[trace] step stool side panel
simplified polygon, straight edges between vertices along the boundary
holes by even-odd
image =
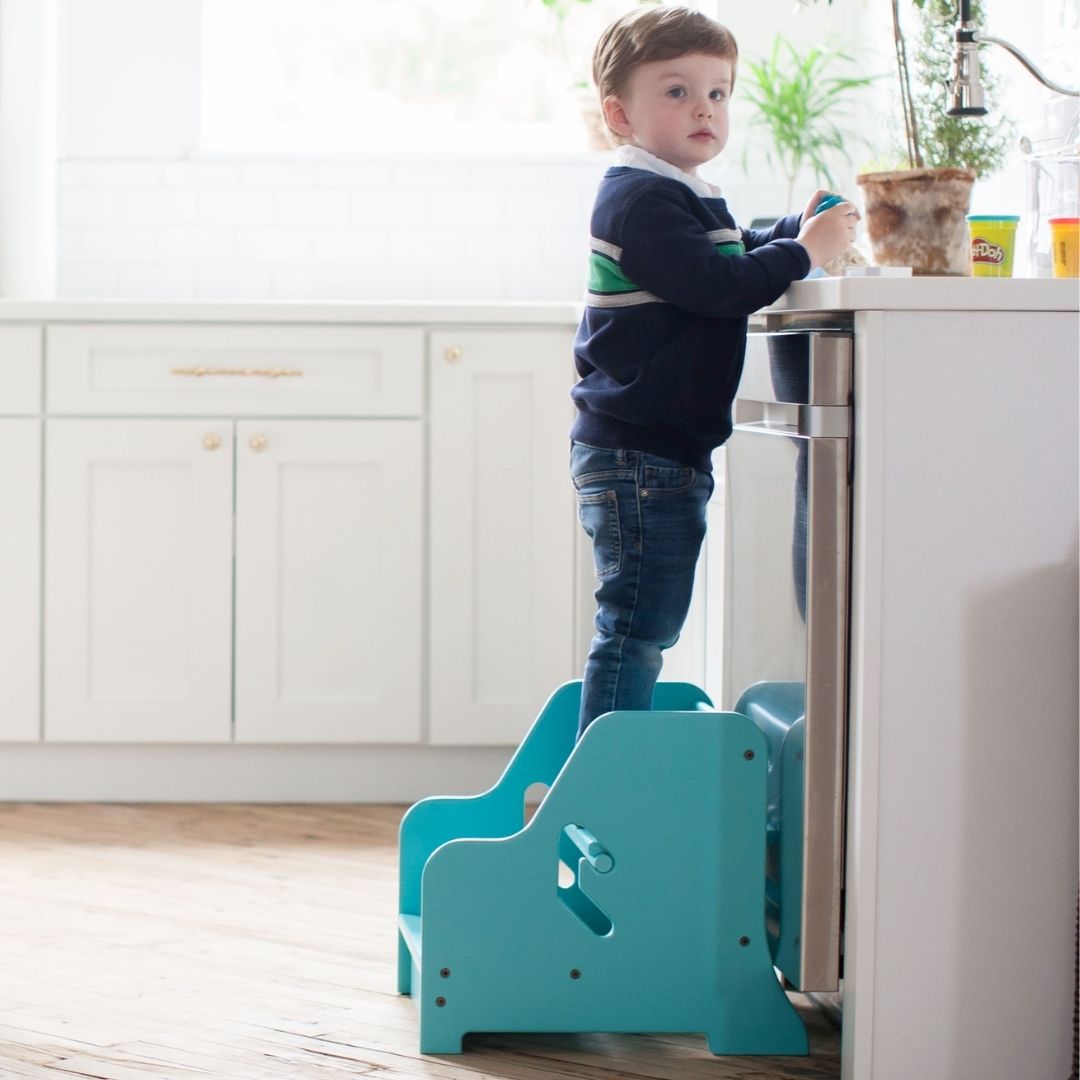
[[[464,837],[488,838],[512,835],[523,827],[525,792],[535,783],[551,785],[573,748],[577,728],[581,684],[579,680],[564,684],[552,694],[495,785],[485,792],[475,796],[426,798],[414,804],[404,816],[399,829],[399,911],[419,915],[422,872],[427,859],[437,848],[448,841]]]
[[[443,845],[430,856],[423,877],[423,955],[420,967],[422,1046],[450,1053],[467,1031],[706,1030],[714,1052],[805,1052],[805,1035],[772,970],[764,935],[765,739],[751,721],[737,713],[613,713],[595,722],[575,749],[529,825],[506,839],[460,839]],[[579,826],[611,857],[593,864],[583,854],[574,870],[581,895],[611,918],[609,934],[558,898],[557,864],[567,825]]]

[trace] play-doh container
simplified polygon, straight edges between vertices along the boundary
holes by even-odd
[[[1048,222],[1051,232],[1052,264],[1054,277],[1080,277],[1080,217],[1062,217],[1050,218]]]
[[[1015,215],[967,215],[969,225],[971,272],[972,276],[991,277],[1011,277],[1017,225],[1019,217]]]

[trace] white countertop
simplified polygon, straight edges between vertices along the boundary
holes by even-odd
[[[818,278],[794,283],[768,311],[952,310],[961,311],[1077,311],[1080,306],[1080,282],[1076,279],[1001,279],[946,277],[911,277],[907,278]]]
[[[146,301],[119,299],[62,301],[0,299],[0,322],[178,322],[191,321],[206,322],[423,324],[427,325],[498,324],[575,326],[580,318],[582,304],[570,301],[458,302],[382,301],[365,302],[269,301]],[[767,312],[892,310],[1023,311],[1080,311],[1080,282],[1076,279],[983,279],[944,277],[914,277],[910,278],[819,278],[795,283]]]
[[[0,322],[176,322],[341,323],[455,325],[468,324],[499,324],[575,326],[580,318],[581,305],[570,302],[438,302],[404,301],[348,302],[292,301],[146,301],[119,299],[62,301],[36,300],[0,300]]]

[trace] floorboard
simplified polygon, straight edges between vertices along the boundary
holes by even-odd
[[[412,1001],[395,993],[398,806],[0,804],[0,1079],[7,1080],[336,1080],[361,1077],[398,1080],[835,1080],[839,1075],[839,1034],[820,1010],[797,994],[794,1000],[810,1031],[812,1054],[806,1058],[715,1058],[700,1035],[470,1035],[462,1056],[421,1056],[417,1049],[417,1021]]]

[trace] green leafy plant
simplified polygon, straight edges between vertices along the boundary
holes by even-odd
[[[791,212],[795,180],[803,167],[809,167],[817,180],[835,188],[829,160],[838,156],[850,162],[849,143],[866,141],[847,125],[856,92],[869,86],[876,77],[859,75],[843,76],[832,74],[836,63],[854,63],[849,55],[837,49],[812,47],[804,53],[778,34],[768,58],[744,61],[744,93],[755,109],[752,122],[766,133],[765,156],[769,164],[782,172],[787,182],[786,209]]]
[[[1013,126],[998,110],[983,118],[950,117],[946,114],[945,85],[950,74],[956,16],[953,0],[913,0],[918,16],[918,31],[912,56],[916,87],[910,98],[916,134],[917,160],[910,161],[911,167],[972,168],[981,176],[986,176],[1003,166],[1016,134]],[[995,75],[983,67],[982,80],[988,102],[1000,101]],[[972,0],[972,18],[978,26],[985,26],[982,3]]]

